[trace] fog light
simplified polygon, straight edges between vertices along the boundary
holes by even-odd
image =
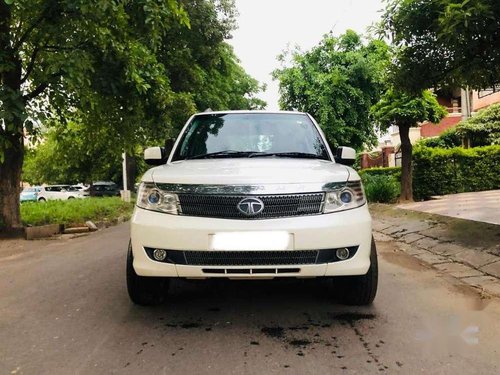
[[[349,258],[350,253],[348,249],[346,248],[341,248],[336,250],[336,255],[339,260],[345,260]]]
[[[166,259],[167,253],[165,250],[161,249],[155,249],[153,252],[153,256],[155,260],[159,261],[163,261]]]

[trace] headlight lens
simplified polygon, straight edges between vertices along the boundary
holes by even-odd
[[[345,185],[343,184],[326,193],[325,202],[323,212],[326,213],[336,212],[350,209],[362,206],[366,203],[363,187],[360,180],[356,181],[348,181]]]
[[[163,191],[157,188],[154,183],[142,182],[139,187],[137,199],[137,206],[144,209],[177,215],[178,213],[178,196],[173,193]]]

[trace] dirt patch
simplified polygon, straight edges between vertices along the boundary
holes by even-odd
[[[261,330],[261,332],[265,334],[267,336],[273,338],[283,338],[284,336],[284,328],[279,326],[275,326],[273,327],[263,327]]]
[[[351,312],[353,313],[347,312],[349,313],[335,314],[329,314],[330,317],[335,320],[344,322],[353,323],[362,320],[372,320],[377,316],[374,314],[370,314]]]
[[[289,344],[296,347],[305,347],[311,344],[311,341],[310,341],[306,339],[297,339],[289,341]]]
[[[387,261],[392,264],[398,265],[411,270],[420,271],[424,269],[429,269],[424,265],[417,259],[405,253],[401,252],[379,252],[379,255],[383,257]]]

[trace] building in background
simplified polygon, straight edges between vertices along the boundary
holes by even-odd
[[[488,107],[493,104],[500,103],[500,84],[493,87],[478,91],[474,90],[455,88],[457,89],[440,90],[436,92],[437,99],[440,104],[447,108],[448,114],[439,124],[435,124],[428,122],[424,122],[417,127],[411,128],[409,134],[412,144],[423,138],[428,138],[437,137],[447,130],[454,127],[462,121],[472,116],[480,110]],[[400,139],[398,126],[391,126],[389,130],[379,138],[379,145],[375,149],[361,154],[361,168],[382,167],[392,167],[401,165]]]

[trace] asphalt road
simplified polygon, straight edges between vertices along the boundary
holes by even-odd
[[[379,243],[381,276],[379,293],[372,307],[354,308],[336,304],[327,285],[316,281],[218,282],[174,282],[168,305],[154,308],[136,307],[129,302],[125,287],[125,259],[129,225],[125,224],[77,239],[39,242],[30,251],[0,259],[0,374],[146,373],[151,374],[270,374],[394,373],[469,374],[494,374],[500,372],[500,304],[498,300],[483,299],[474,292],[433,270],[421,265],[408,255],[394,251],[392,243]]]

